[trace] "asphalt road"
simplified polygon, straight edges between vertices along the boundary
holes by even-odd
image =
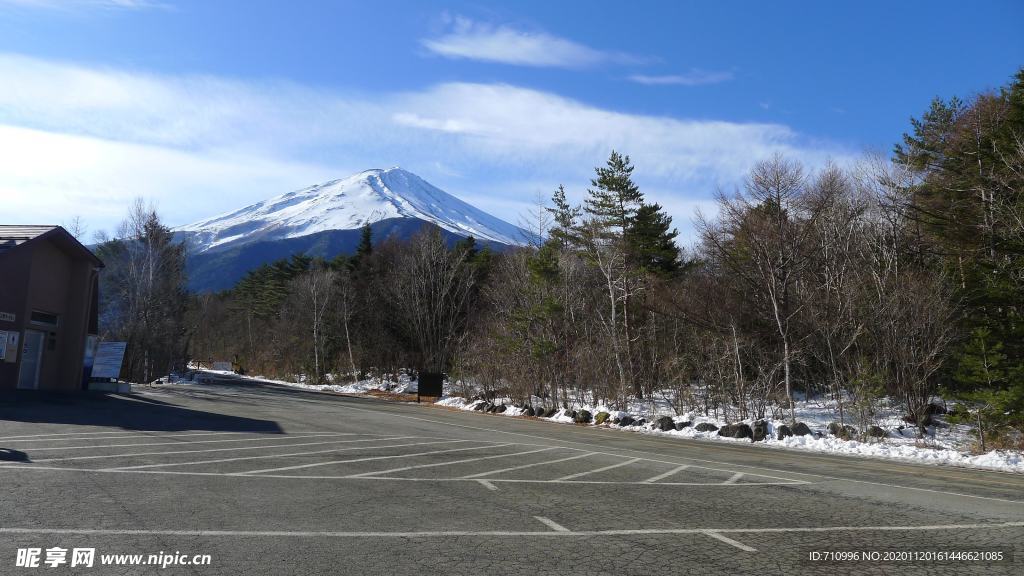
[[[1024,574],[1024,476],[794,452],[739,444],[692,441],[327,394],[226,379],[216,384],[143,388],[132,394],[79,397],[22,397],[0,401],[0,574],[75,572],[86,574],[551,574],[612,575],[699,574]],[[209,566],[101,566],[109,554],[209,556]],[[74,549],[96,549],[92,568],[69,567]],[[19,549],[40,548],[39,568],[18,567]],[[67,549],[64,564],[46,567],[47,549]],[[977,551],[1004,555],[1000,563],[978,559]],[[936,555],[961,553],[960,559],[937,561]]]

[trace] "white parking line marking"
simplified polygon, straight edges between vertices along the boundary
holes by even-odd
[[[483,486],[490,490],[494,491],[498,491],[498,490],[497,486],[486,480],[480,479],[479,480],[475,480]]]
[[[393,445],[334,448],[323,450],[287,453],[263,454],[259,455],[184,462],[159,463],[131,466],[121,466],[101,469],[105,470],[132,470],[176,466],[195,465],[241,461],[248,460],[279,458],[334,453],[348,451],[368,450],[414,446],[431,445],[449,443],[467,442],[467,440],[442,440],[438,441],[406,443]]]
[[[71,436],[83,436],[108,435],[127,435],[129,436],[149,433],[156,434],[168,431],[148,431],[144,430],[136,431],[115,430],[111,431],[77,432],[36,434],[16,435],[12,436],[0,437],[0,441],[18,441],[45,440],[49,439],[54,440],[60,440],[64,437]],[[242,432],[224,432],[218,434],[242,434]]]
[[[569,475],[557,479],[556,481],[565,481],[613,469],[620,467],[629,465],[641,460],[640,458],[633,458],[633,459],[621,462],[615,464],[592,470]]]
[[[339,464],[390,459],[406,458],[422,456],[445,453],[492,448],[499,448],[511,445],[509,444],[489,444],[489,445],[465,448],[417,453],[372,457],[357,459],[330,461],[285,467],[247,471],[239,473],[237,475],[252,475],[273,472],[301,469],[335,464]],[[467,442],[471,440],[464,440],[461,442]]]
[[[747,552],[757,552],[755,548],[748,546],[722,535],[715,531],[704,531],[703,533],[715,539]]]
[[[556,532],[560,532],[567,533],[571,531],[550,519],[545,517],[539,516],[534,516],[535,519],[546,525]]]
[[[661,474],[654,476],[643,481],[643,483],[653,483],[671,476],[690,467],[689,465],[681,465]]]
[[[519,537],[583,537],[606,536],[707,534],[711,532],[718,534],[810,533],[891,531],[1009,529],[1024,528],[1024,522],[1008,522],[1004,523],[910,526],[841,526],[819,527],[763,528],[630,529],[594,531],[432,531],[382,532],[307,531],[188,530],[101,529],[0,527],[0,534],[54,534],[115,536],[128,535],[180,536],[191,537],[278,537],[321,538],[422,538],[439,537],[444,538],[456,536],[471,537],[475,536],[486,537],[502,536]]]
[[[524,483],[549,484],[563,486],[573,484],[613,485],[629,485],[662,487],[679,486],[695,486],[711,488],[735,488],[748,487],[756,484],[735,484],[729,485],[718,482],[669,482],[649,483],[633,481],[612,481],[578,480],[561,481],[551,480],[510,479],[493,478],[488,481],[495,483]],[[318,475],[286,475],[262,474],[254,477],[264,478],[320,480],[387,480],[417,482],[467,482],[480,480],[473,478],[411,478],[388,476],[362,476]],[[790,482],[762,482],[755,486],[792,486],[801,484]],[[233,476],[248,476],[243,474],[233,473],[224,473],[218,475]],[[169,474],[189,474],[186,472],[165,472]],[[160,473],[160,471],[141,471],[139,472]],[[59,467],[55,470],[64,470]],[[112,473],[120,470],[111,470]]]
[[[740,479],[744,476],[744,473],[734,473],[730,478],[726,480],[726,481],[722,483],[727,485],[731,484],[734,484]]]
[[[352,440],[337,440],[314,442],[279,444],[255,446],[220,448],[196,450],[179,450],[152,452],[108,454],[54,458],[32,460],[36,463],[46,463],[58,461],[73,461],[109,458],[164,455],[234,451],[267,449],[274,448],[286,448],[302,446],[349,443],[373,442],[411,438],[415,436],[397,436]],[[296,439],[307,438],[311,437],[297,437]],[[281,440],[279,439],[267,439],[271,440]]]
[[[495,455],[459,460],[411,466],[351,475],[349,477],[356,478],[366,476],[384,476],[382,475],[416,469],[452,465],[471,462],[493,459],[524,455],[551,450],[555,448],[543,448],[521,452]]]
[[[402,418],[473,430],[490,432],[531,438],[548,441],[580,445],[600,449],[593,452],[597,454],[627,458],[633,456],[601,451],[599,446],[585,442],[560,438],[554,438],[528,433],[459,424],[408,415],[389,410],[374,410],[355,407],[347,404],[343,404],[338,406],[344,409],[381,414]],[[764,470],[772,472],[789,473],[786,471],[748,465],[723,462],[686,456],[671,456],[675,458],[747,469]],[[809,481],[757,473],[755,475],[795,484],[809,484]],[[734,473],[736,469],[726,469],[694,464],[693,467],[722,472]],[[642,458],[648,461],[676,465],[680,463],[646,457]],[[820,478],[842,479],[811,473],[795,473],[799,475]],[[651,453],[641,450],[629,450],[635,452]],[[1018,501],[1006,501],[1024,504],[1024,501]],[[948,493],[954,495],[967,496],[962,494]],[[563,445],[563,448],[574,449]],[[597,435],[587,432],[588,435]]]
[[[816,473],[792,472],[785,470],[740,464],[687,456],[670,456],[675,458],[735,467],[745,469],[764,470],[781,473],[792,473],[800,476],[878,486],[889,488],[923,492],[990,501],[1024,505],[1024,500],[1017,500],[947,491],[880,482],[839,477]],[[400,414],[392,411],[373,410],[345,405],[341,406],[346,409],[375,413],[383,413],[392,416],[473,430],[493,432],[550,441],[560,442],[585,446],[593,448],[598,446],[581,441],[547,437],[541,435],[459,424]],[[811,484],[811,481],[786,478],[758,473],[754,475],[780,480],[785,482],[759,483],[759,485],[770,484]],[[651,458],[644,458],[649,461],[670,464],[679,463]],[[733,470],[725,470],[704,466],[695,466],[704,469],[733,472]],[[628,457],[620,454],[605,452],[597,452],[606,455]],[[587,432],[586,434],[596,437],[602,432]],[[643,450],[630,450],[634,452],[653,454]],[[717,447],[726,450],[728,445]]]
[[[210,432],[169,434],[161,431],[140,431],[138,432],[103,432],[68,434],[42,437],[36,436],[19,436],[0,438],[0,440],[7,443],[16,442],[39,442],[101,440],[114,440],[140,438],[152,439],[157,438],[176,437],[240,435],[246,433],[238,432]],[[264,434],[264,436],[281,436],[281,434]]]
[[[491,456],[482,456],[478,458],[467,458],[463,460],[454,460],[447,462],[432,462],[428,464],[421,464],[414,466],[407,466],[385,470],[375,470],[371,472],[362,472],[362,474],[354,474],[345,478],[359,478],[367,476],[371,476],[380,478],[384,475],[419,468],[431,468],[437,466],[448,466],[470,462],[475,462],[481,460],[492,460],[496,458],[508,458],[512,456],[521,456],[525,454],[534,454],[538,452],[546,452],[555,448],[542,448],[538,450],[529,450],[525,452],[513,452],[509,454],[498,454]]]
[[[145,433],[141,434],[135,433],[96,433],[97,436],[76,436],[76,438],[61,437],[55,438],[22,438],[11,440],[6,440],[0,439],[6,444],[17,442],[68,442],[89,441],[94,442],[98,440],[128,440],[139,439],[158,440],[166,438],[185,438],[197,436],[237,436],[250,433],[200,433],[178,434],[167,434],[166,431],[157,431],[151,434]],[[265,434],[259,436],[285,436],[278,434]]]
[[[589,457],[593,455],[593,453],[586,453],[579,455],[573,456],[554,460],[521,465],[469,475],[461,477],[463,479],[469,479],[481,477],[538,466],[542,466],[566,461]],[[550,450],[555,449],[555,447],[549,448],[547,449]]]
[[[259,437],[257,438],[225,439],[217,440],[198,440],[194,441],[184,440],[167,442],[102,445],[69,446],[59,447],[26,448],[33,452],[59,450],[80,450],[105,448],[138,447],[157,446],[181,444],[198,444],[244,442],[264,441],[271,438]],[[376,436],[368,434],[347,434],[325,433],[323,434],[315,434],[303,436],[293,436],[290,438],[297,439],[324,437],[351,436],[357,435],[360,436]]]

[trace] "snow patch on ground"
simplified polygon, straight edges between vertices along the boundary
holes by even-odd
[[[765,440],[756,444],[768,448],[796,450],[898,460],[919,463],[977,468],[1019,473],[1024,473],[1024,452],[1009,450],[995,450],[978,456],[969,452],[973,437],[968,426],[946,424],[941,416],[935,417],[940,425],[930,427],[925,438],[917,438],[916,429],[903,423],[898,405],[882,401],[872,420],[888,432],[888,437],[866,441],[842,439],[828,434],[827,425],[838,420],[837,409],[833,400],[802,399],[796,403],[796,420],[808,425],[814,435],[778,438],[778,428],[786,423],[782,418],[765,417],[768,432]],[[594,416],[603,411],[611,414],[603,427],[639,433],[710,441],[751,443],[749,439],[739,439],[721,436],[715,431],[698,431],[694,428],[701,423],[712,424],[719,428],[728,423],[745,423],[753,426],[754,419],[728,421],[721,415],[705,415],[695,409],[677,416],[669,397],[663,396],[659,398],[630,402],[626,411],[616,410],[603,404],[593,405],[577,403],[574,410],[587,410]],[[398,393],[416,393],[417,385],[406,372],[350,382],[318,385],[252,376],[253,379],[308,390],[356,394],[378,391]],[[484,400],[468,400],[461,396],[448,395],[435,402],[439,406],[469,411],[475,410]],[[691,422],[680,430],[661,431],[652,424],[658,417],[668,415],[677,423]],[[527,409],[514,405],[511,398],[496,398],[491,403],[506,406],[503,416],[523,416]],[[557,423],[574,424],[570,410],[559,409],[553,416],[541,419]],[[627,416],[645,420],[644,424],[624,426],[614,423]],[[204,370],[196,373],[230,374],[224,371]],[[190,384],[194,380],[178,379],[171,383]],[[541,406],[541,399],[535,397],[533,406]]]
[[[287,386],[316,391],[326,391],[350,394],[362,394],[374,391],[381,391],[402,394],[417,393],[417,383],[411,379],[408,374],[402,373],[397,375],[389,375],[358,380],[354,382],[318,385],[278,380],[271,380],[259,377],[257,379]],[[342,381],[341,377],[333,377],[332,379]]]
[[[913,427],[898,428],[905,425],[900,418],[896,407],[884,404],[875,420],[890,433],[888,437],[868,441],[846,440],[827,434],[827,425],[837,419],[831,401],[806,401],[797,402],[797,420],[808,425],[815,435],[793,436],[778,440],[778,428],[786,422],[780,419],[766,419],[768,434],[765,440],[756,444],[769,448],[796,450],[898,460],[919,463],[977,468],[1024,473],[1024,453],[1010,450],[996,450],[980,455],[972,455],[966,450],[972,439],[968,427],[945,424],[939,416],[940,426],[929,428],[929,435],[919,440]],[[695,426],[701,423],[710,423],[720,428],[727,423],[724,419],[692,412],[677,415],[664,403],[645,401],[630,406],[630,412],[613,410],[603,405],[577,407],[588,411],[594,416],[603,411],[611,414],[603,427],[639,433],[710,441],[751,443],[750,439],[741,439],[719,436],[717,431],[696,431]],[[457,395],[438,400],[438,405],[473,411],[483,400],[468,401]],[[654,428],[652,421],[663,415],[671,416],[675,423],[690,422],[689,426],[676,430],[664,431]],[[560,409],[554,416],[541,419],[564,424],[575,423],[568,410]],[[499,415],[521,416],[526,410],[511,406],[510,399],[494,399],[495,404],[506,402],[508,408]],[[627,416],[646,419],[642,425],[621,426],[610,422]],[[746,419],[739,421],[752,426],[755,420]]]

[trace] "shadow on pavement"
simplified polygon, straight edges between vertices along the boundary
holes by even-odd
[[[29,461],[28,455],[24,452],[17,450],[6,448],[0,448],[0,461],[27,462]]]
[[[281,427],[274,421],[227,415],[197,410],[131,394],[109,394],[92,392],[68,394],[51,393],[32,391],[16,391],[0,396],[0,422],[7,421],[114,427],[132,430],[173,431],[198,430],[237,432],[282,433]]]

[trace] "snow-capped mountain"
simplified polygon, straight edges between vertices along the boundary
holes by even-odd
[[[529,232],[484,212],[432,185],[411,172],[396,168],[368,170],[351,176],[291,192],[227,213],[173,229],[176,238],[187,245],[189,284],[196,291],[228,289],[248,271],[262,264],[298,253],[328,257],[352,252],[358,242],[361,226],[370,224],[376,242],[389,237],[407,238],[428,223],[439,226],[451,241],[471,236],[483,245],[501,247],[522,245],[529,239]]]
[[[236,211],[180,227],[175,230],[188,238],[190,249],[197,253],[261,241],[296,238],[330,230],[351,230],[393,218],[415,219],[433,223],[455,235],[508,245],[521,245],[527,237],[522,229],[486,213],[434,186],[411,172],[396,167],[384,170],[378,169],[367,170],[349,177],[312,186],[251,205]]]

